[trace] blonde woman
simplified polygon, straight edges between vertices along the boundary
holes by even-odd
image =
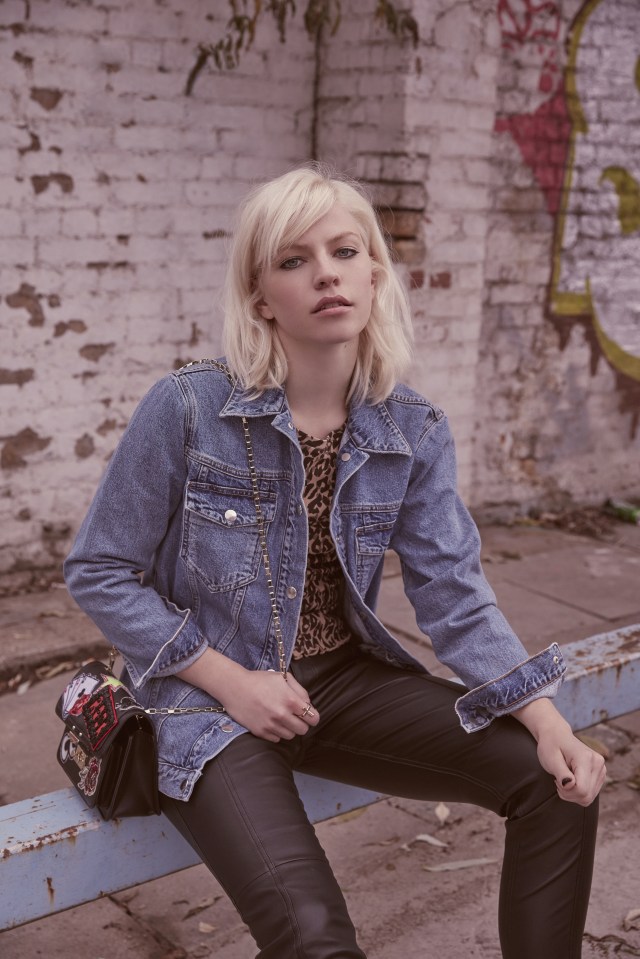
[[[316,167],[305,166],[254,190],[240,211],[230,258],[226,295],[226,363],[200,362],[177,371],[155,385],[139,406],[114,455],[64,568],[72,594],[124,656],[126,677],[145,706],[220,709],[156,717],[163,808],[228,892],[258,944],[261,959],[354,959],[363,957],[342,894],[295,790],[294,769],[400,796],[475,803],[507,818],[498,928],[505,959],[578,959],[589,894],[603,760],[576,739],[551,702],[565,670],[557,645],[530,658],[502,616],[480,568],[478,531],[456,492],[454,446],[445,415],[433,404],[398,382],[411,356],[409,308],[371,205],[357,186]],[[377,620],[375,609],[385,551],[391,547],[400,556],[406,593],[439,658],[463,680],[466,688],[432,677]]]

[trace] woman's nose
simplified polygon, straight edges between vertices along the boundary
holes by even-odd
[[[316,275],[315,286],[320,289],[332,286],[339,281],[339,275],[334,263],[332,261],[324,264],[319,264]]]

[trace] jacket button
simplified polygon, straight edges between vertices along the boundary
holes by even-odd
[[[287,598],[291,599],[295,599],[297,595],[297,589],[292,586],[288,586],[286,592]]]
[[[225,723],[219,727],[222,731],[228,733],[233,731],[233,727],[230,723]]]
[[[224,517],[228,525],[234,524],[237,518],[237,514],[236,511],[232,509],[229,509],[225,511]]]
[[[559,663],[559,658],[556,654],[554,657],[553,655],[553,661],[555,664]]]
[[[340,456],[341,460],[345,462],[349,461],[351,458],[351,454],[347,452],[343,452]]]

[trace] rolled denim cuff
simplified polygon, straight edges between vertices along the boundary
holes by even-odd
[[[128,673],[136,689],[142,686],[150,679],[173,675],[191,665],[202,655],[208,647],[208,643],[198,627],[190,611],[186,610],[184,614],[184,618],[178,629],[164,644],[158,651],[152,663],[142,672],[125,653],[123,656]]]
[[[566,667],[559,645],[555,643],[544,650],[515,667],[503,675],[471,690],[457,700],[455,707],[462,726],[468,732],[473,732],[488,726],[495,717],[508,714],[539,698],[555,696],[561,686]]]

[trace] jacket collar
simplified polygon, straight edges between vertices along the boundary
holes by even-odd
[[[347,422],[348,435],[355,447],[367,452],[411,454],[411,447],[390,414],[384,402],[374,405],[363,404],[351,407]],[[276,388],[265,390],[260,396],[253,398],[236,382],[229,398],[220,412],[220,416],[244,416],[248,418],[271,415],[276,416],[285,415],[289,420],[290,416],[284,389]]]

